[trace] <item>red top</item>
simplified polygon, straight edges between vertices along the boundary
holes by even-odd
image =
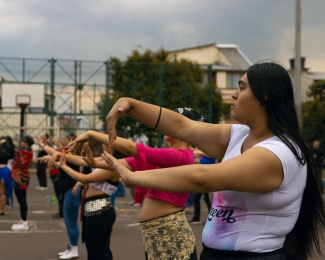
[[[28,149],[21,149],[15,151],[14,161],[12,163],[12,170],[11,172],[13,180],[14,188],[24,190],[28,188],[30,175],[29,177],[29,167],[32,162],[33,157],[33,153],[32,150]]]
[[[138,153],[136,157],[131,157],[125,158],[126,161],[134,171],[139,171],[155,169],[173,167],[184,165],[193,164],[194,162],[194,157],[192,149],[184,149],[162,148],[155,148],[147,147],[143,144],[137,143]],[[172,204],[179,207],[185,207],[188,195],[188,193],[179,193],[169,192],[157,190],[153,190],[149,189],[144,197],[149,198],[162,200]]]

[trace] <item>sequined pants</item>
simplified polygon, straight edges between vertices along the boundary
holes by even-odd
[[[95,197],[86,198],[84,202],[84,213],[82,227],[82,239],[85,243],[87,248],[88,260],[112,260],[113,258],[112,253],[109,247],[110,245],[110,239],[113,225],[115,221],[116,217],[115,209],[111,206],[110,202],[109,197],[97,196],[93,196]]]
[[[146,259],[151,260],[196,260],[197,258],[195,247],[195,238],[186,218],[184,212],[180,212],[139,223],[142,234],[146,255]]]

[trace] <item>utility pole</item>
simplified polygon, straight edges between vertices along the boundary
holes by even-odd
[[[295,25],[295,52],[294,73],[294,79],[295,87],[294,85],[295,93],[295,103],[297,111],[298,119],[300,127],[302,126],[302,118],[301,97],[301,0],[296,0],[296,4]]]

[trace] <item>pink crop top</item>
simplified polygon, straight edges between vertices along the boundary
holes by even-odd
[[[136,157],[132,157],[124,158],[129,165],[134,171],[139,171],[155,169],[172,167],[184,165],[193,164],[194,162],[194,157],[192,149],[184,149],[162,148],[155,148],[147,147],[143,144],[137,143],[138,153]],[[165,201],[179,207],[185,207],[189,193],[179,193],[169,192],[157,190],[153,190],[149,189],[146,195],[146,198],[157,199]]]

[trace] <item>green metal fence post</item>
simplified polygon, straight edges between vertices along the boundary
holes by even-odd
[[[212,97],[213,99],[212,92],[212,64],[208,65],[208,67],[209,74],[208,74],[209,90],[209,98],[208,102],[209,110],[208,108],[209,113],[208,115],[208,119],[211,124],[212,120]]]
[[[158,105],[161,106],[162,106],[163,100],[162,92],[163,76],[163,64],[161,63],[159,63],[159,74],[158,91]],[[163,139],[163,137],[161,133],[159,131],[158,136],[158,147],[162,147]]]
[[[96,83],[94,83],[93,86],[93,113],[95,113],[96,109]],[[93,115],[92,117],[93,121],[93,125],[95,125],[95,116]]]
[[[104,102],[105,110],[105,116],[109,113],[110,107],[110,98],[109,94],[110,88],[110,72],[109,61],[108,59],[105,63],[106,67],[105,72],[106,70],[105,87],[105,104]],[[105,122],[104,124],[104,131],[107,132],[108,132],[107,124]]]
[[[76,121],[76,115],[77,111],[76,113],[77,107],[77,76],[78,70],[77,72],[78,61],[76,60],[74,64],[74,117]]]
[[[23,59],[22,70],[22,82],[25,83],[25,59]]]
[[[79,61],[79,84],[78,88],[79,92],[79,114],[80,114],[82,110],[81,103],[81,99],[82,83],[82,61]]]
[[[51,67],[50,86],[51,94],[50,98],[51,102],[50,107],[50,126],[53,127],[54,125],[54,97],[55,79],[55,63],[56,61],[53,57],[50,61],[51,63]],[[50,135],[53,136],[54,132],[52,128],[50,131]]]

